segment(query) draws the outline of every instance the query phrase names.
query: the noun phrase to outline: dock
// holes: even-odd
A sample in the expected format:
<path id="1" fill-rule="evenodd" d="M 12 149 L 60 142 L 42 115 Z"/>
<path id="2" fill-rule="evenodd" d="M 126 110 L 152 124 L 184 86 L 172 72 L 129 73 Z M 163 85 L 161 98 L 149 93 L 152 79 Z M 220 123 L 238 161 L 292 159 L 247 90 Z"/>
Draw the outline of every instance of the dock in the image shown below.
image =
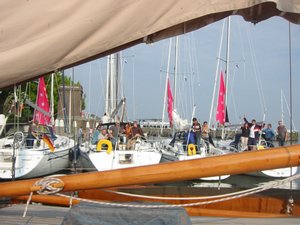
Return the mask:
<path id="1" fill-rule="evenodd" d="M 17 204 L 15 205 L 10 205 L 0 208 L 0 219 L 2 225 L 59 225 L 62 223 L 65 216 L 69 210 L 67 207 L 49 206 L 38 204 L 33 204 L 29 205 L 27 213 L 24 218 L 23 215 L 25 208 L 25 204 Z M 218 225 L 232 224 L 245 225 L 247 224 L 254 225 L 262 224 L 267 225 L 280 225 L 285 224 L 294 225 L 299 224 L 299 218 L 235 218 L 213 217 L 190 217 L 192 224 L 195 225 L 205 224 Z"/>
<path id="2" fill-rule="evenodd" d="M 37 204 L 33 204 L 29 205 L 26 216 L 24 218 L 23 215 L 26 205 L 24 204 L 15 204 L 17 205 L 12 205 L 0 208 L 0 219 L 2 225 L 36 225 L 60 225 L 69 209 L 70 208 L 64 207 L 48 206 Z"/>

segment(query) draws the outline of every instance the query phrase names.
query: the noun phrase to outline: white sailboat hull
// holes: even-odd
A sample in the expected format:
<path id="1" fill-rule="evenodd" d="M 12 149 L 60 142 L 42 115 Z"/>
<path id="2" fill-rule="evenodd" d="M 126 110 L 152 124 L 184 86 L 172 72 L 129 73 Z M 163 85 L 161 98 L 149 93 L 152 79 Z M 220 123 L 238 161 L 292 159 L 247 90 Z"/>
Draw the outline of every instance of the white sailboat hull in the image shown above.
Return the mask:
<path id="1" fill-rule="evenodd" d="M 160 163 L 161 157 L 161 153 L 154 151 L 148 151 L 142 150 L 144 151 L 134 150 L 114 150 L 109 154 L 105 151 L 92 151 L 87 152 L 81 152 L 80 155 L 82 166 L 84 170 L 99 171 L 103 171 L 117 169 L 125 168 L 142 166 L 156 164 Z"/>
<path id="2" fill-rule="evenodd" d="M 224 175 L 220 176 L 216 176 L 208 177 L 203 177 L 199 179 L 201 180 L 212 181 L 223 180 L 229 177 L 231 175 Z M 189 156 L 185 155 L 179 156 L 179 160 L 189 160 L 193 159 L 202 158 L 206 157 L 204 153 L 204 155 L 202 154 L 196 154 L 198 155 L 193 155 Z"/>
<path id="3" fill-rule="evenodd" d="M 114 149 L 110 152 L 104 150 L 96 151 L 96 145 L 89 145 L 86 143 L 81 145 L 80 152 L 80 162 L 83 170 L 94 171 L 103 171 L 117 169 L 142 166 L 149 165 L 157 164 L 161 161 L 162 153 L 153 148 L 150 143 L 139 140 L 135 145 L 136 149 L 132 150 L 127 150 L 124 145 L 120 144 L 120 149 Z"/>
<path id="4" fill-rule="evenodd" d="M 109 170 L 126 168 L 150 165 L 159 163 L 161 158 L 161 153 L 154 151 L 148 151 L 126 150 L 114 150 L 109 154 L 104 151 L 99 151 L 81 152 L 81 161 L 83 169 L 88 170 L 104 171 Z"/>
<path id="5" fill-rule="evenodd" d="M 186 151 L 183 150 L 183 146 L 181 143 L 175 144 L 175 148 L 172 148 L 168 149 L 168 147 L 166 147 L 170 142 L 171 141 L 166 139 L 162 143 L 161 147 L 163 154 L 163 158 L 171 161 L 175 161 L 179 160 L 180 161 L 196 159 L 208 157 L 217 155 L 221 155 L 225 152 L 221 150 L 216 148 L 210 147 L 210 151 L 208 154 L 206 151 L 206 147 L 201 147 L 201 149 L 199 153 L 192 155 L 188 155 Z M 218 176 L 206 177 L 200 178 L 200 180 L 213 181 L 219 180 L 223 180 L 229 177 L 231 175 L 221 175 L 223 176 Z M 205 146 L 204 142 L 202 146 Z M 173 149 L 173 151 L 169 150 Z"/>
<path id="6" fill-rule="evenodd" d="M 55 149 L 52 153 L 46 144 L 42 141 L 39 147 L 35 147 L 31 148 L 21 147 L 15 150 L 15 164 L 13 167 L 13 147 L 6 147 L 2 145 L 2 147 L 0 150 L 0 179 L 13 179 L 11 178 L 19 179 L 32 178 L 52 174 L 61 170 L 66 169 L 70 165 L 69 156 L 69 150 L 74 147 L 74 141 L 66 137 L 58 136 L 54 143 Z M 1 143 L 8 143 L 7 140 L 2 140 Z"/>
<path id="7" fill-rule="evenodd" d="M 297 172 L 298 167 L 293 167 L 289 168 L 284 168 L 269 170 L 255 171 L 257 172 L 247 173 L 247 174 L 255 176 L 263 177 L 276 178 L 283 178 L 295 175 Z"/>

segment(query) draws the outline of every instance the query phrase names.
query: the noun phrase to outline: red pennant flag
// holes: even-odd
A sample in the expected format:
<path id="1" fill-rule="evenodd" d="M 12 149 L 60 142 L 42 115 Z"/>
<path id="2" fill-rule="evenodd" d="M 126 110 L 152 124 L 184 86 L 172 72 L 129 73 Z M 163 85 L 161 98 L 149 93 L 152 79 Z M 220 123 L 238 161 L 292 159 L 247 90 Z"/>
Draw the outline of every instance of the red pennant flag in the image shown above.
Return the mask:
<path id="1" fill-rule="evenodd" d="M 167 88 L 168 104 L 168 115 L 170 123 L 170 127 L 174 126 L 173 125 L 173 119 L 172 115 L 173 107 L 173 98 L 171 90 L 169 78 L 168 81 Z"/>
<path id="2" fill-rule="evenodd" d="M 220 83 L 219 91 L 218 102 L 217 108 L 216 121 L 218 121 L 222 126 L 225 122 L 225 98 L 226 90 L 224 82 L 223 73 L 221 70 Z"/>
<path id="3" fill-rule="evenodd" d="M 47 95 L 45 83 L 43 77 L 41 77 L 40 79 L 39 77 L 38 92 L 36 101 L 36 105 L 42 109 L 47 112 L 50 112 L 50 109 Z M 41 112 L 37 110 L 35 110 L 33 120 L 40 124 L 45 125 L 49 125 L 51 120 L 50 116 L 45 115 Z"/>

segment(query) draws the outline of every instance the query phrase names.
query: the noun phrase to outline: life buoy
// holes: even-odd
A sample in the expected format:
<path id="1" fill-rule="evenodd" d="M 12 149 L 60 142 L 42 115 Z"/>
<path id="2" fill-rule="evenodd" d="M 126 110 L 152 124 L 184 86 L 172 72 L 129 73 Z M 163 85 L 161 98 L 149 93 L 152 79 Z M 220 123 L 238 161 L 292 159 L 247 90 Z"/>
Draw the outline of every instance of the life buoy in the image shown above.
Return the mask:
<path id="1" fill-rule="evenodd" d="M 196 146 L 193 144 L 189 144 L 188 147 L 188 155 L 190 156 L 191 155 L 195 155 L 196 153 Z"/>
<path id="2" fill-rule="evenodd" d="M 106 151 L 107 154 L 110 154 L 112 150 L 113 146 L 112 148 L 112 142 L 108 140 L 104 139 L 102 140 L 100 140 L 97 144 L 97 148 L 96 146 L 97 151 L 101 151 L 102 150 L 102 146 L 105 145 L 109 146 L 108 147 Z"/>

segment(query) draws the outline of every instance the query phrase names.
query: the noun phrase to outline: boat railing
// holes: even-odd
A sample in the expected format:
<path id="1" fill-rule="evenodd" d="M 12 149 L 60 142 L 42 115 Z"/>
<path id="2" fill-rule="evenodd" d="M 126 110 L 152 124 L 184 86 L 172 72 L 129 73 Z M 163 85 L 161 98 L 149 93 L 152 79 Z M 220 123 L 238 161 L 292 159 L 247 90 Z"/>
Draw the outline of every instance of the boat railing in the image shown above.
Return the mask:
<path id="1" fill-rule="evenodd" d="M 15 131 L 13 142 L 13 148 L 16 149 L 20 148 L 24 143 L 24 133 L 20 131 L 16 132 Z"/>

